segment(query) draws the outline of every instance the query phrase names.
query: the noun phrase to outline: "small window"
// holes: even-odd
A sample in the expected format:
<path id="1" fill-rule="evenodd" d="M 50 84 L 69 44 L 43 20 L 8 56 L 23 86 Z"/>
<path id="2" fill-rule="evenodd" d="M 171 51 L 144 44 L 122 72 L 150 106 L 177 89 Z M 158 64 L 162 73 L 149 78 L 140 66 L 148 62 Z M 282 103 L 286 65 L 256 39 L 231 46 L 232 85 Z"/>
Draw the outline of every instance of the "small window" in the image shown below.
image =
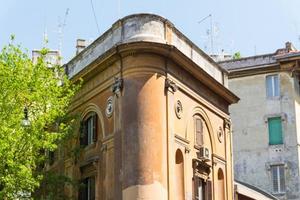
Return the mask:
<path id="1" fill-rule="evenodd" d="M 95 177 L 88 177 L 81 181 L 79 190 L 78 199 L 81 200 L 95 200 Z"/>
<path id="2" fill-rule="evenodd" d="M 278 75 L 270 75 L 266 77 L 266 88 L 267 98 L 278 97 L 279 97 L 280 93 L 279 88 L 279 80 Z"/>
<path id="3" fill-rule="evenodd" d="M 195 123 L 195 133 L 196 141 L 196 145 L 201 146 L 202 146 L 204 142 L 203 127 L 203 123 L 200 117 L 198 116 L 197 115 L 194 119 Z"/>
<path id="4" fill-rule="evenodd" d="M 87 118 L 86 118 L 81 122 L 80 139 L 80 144 L 81 146 L 85 146 L 95 143 L 97 139 L 97 114 L 95 113 L 91 113 L 93 114 L 89 114 Z"/>
<path id="5" fill-rule="evenodd" d="M 283 144 L 282 127 L 282 122 L 281 117 L 272 117 L 274 118 L 269 118 L 268 121 L 269 140 L 269 144 L 272 145 Z"/>
<path id="6" fill-rule="evenodd" d="M 285 178 L 284 165 L 274 165 L 272 166 L 271 167 L 271 171 L 273 190 L 274 193 L 284 193 L 285 191 Z"/>

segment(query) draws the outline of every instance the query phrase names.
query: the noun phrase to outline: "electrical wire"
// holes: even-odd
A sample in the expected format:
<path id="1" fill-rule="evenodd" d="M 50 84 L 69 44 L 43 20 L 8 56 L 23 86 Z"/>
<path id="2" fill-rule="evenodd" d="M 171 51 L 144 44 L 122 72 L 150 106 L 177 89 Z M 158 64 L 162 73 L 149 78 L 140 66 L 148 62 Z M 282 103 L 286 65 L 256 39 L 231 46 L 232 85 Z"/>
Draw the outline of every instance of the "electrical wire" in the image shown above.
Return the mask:
<path id="1" fill-rule="evenodd" d="M 98 33 L 99 35 L 100 33 L 99 25 L 98 24 L 96 15 L 94 7 L 93 2 L 94 1 L 90 0 L 91 5 L 93 14 L 94 15 L 94 19 L 97 27 Z"/>

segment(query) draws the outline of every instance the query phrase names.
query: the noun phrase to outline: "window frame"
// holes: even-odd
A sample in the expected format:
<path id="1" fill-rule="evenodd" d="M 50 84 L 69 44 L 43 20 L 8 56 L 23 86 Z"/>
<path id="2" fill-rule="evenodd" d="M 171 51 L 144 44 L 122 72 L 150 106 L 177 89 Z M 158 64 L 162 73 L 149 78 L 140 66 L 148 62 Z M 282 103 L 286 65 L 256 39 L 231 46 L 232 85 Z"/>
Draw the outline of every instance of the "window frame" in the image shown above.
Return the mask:
<path id="1" fill-rule="evenodd" d="M 196 176 L 194 176 L 193 179 L 193 199 L 196 200 L 211 200 L 212 196 L 212 182 L 210 180 L 206 180 L 200 177 Z"/>
<path id="2" fill-rule="evenodd" d="M 85 178 L 80 181 L 80 187 L 78 191 L 78 200 L 95 200 L 96 198 L 96 176 L 90 176 Z M 92 184 L 93 182 L 93 186 Z"/>
<path id="3" fill-rule="evenodd" d="M 286 188 L 285 169 L 285 165 L 283 164 L 275 164 L 270 166 L 272 187 L 273 194 L 285 194 L 286 192 Z M 277 181 L 277 188 L 275 188 L 276 186 L 274 185 L 275 179 L 274 181 L 274 176 L 278 177 L 277 178 L 276 183 Z M 282 172 L 279 170 L 282 169 Z M 275 171 L 276 175 L 274 173 Z M 272 170 L 275 169 L 274 171 Z"/>
<path id="4" fill-rule="evenodd" d="M 195 146 L 200 147 L 202 147 L 204 144 L 204 120 L 200 117 L 202 116 L 196 115 L 194 115 L 194 122 L 193 120 L 194 128 L 195 145 Z M 199 128 L 202 130 L 198 130 L 198 126 L 199 124 L 196 122 L 199 122 L 200 121 L 200 126 Z"/>
<path id="5" fill-rule="evenodd" d="M 98 116 L 96 112 L 90 112 L 84 117 L 80 124 L 80 140 L 79 143 L 81 144 L 79 145 L 84 147 L 89 146 L 97 142 L 98 132 Z"/>
<path id="6" fill-rule="evenodd" d="M 279 74 L 269 74 L 271 75 L 267 75 L 265 78 L 266 95 L 267 99 L 276 99 L 280 97 L 280 78 Z M 269 92 L 269 87 L 268 86 L 270 80 L 271 82 L 271 87 L 270 89 L 273 90 Z M 277 85 L 275 82 L 275 76 L 277 79 Z M 278 90 L 278 94 L 276 94 L 276 86 Z M 271 93 L 271 95 L 268 94 Z"/>

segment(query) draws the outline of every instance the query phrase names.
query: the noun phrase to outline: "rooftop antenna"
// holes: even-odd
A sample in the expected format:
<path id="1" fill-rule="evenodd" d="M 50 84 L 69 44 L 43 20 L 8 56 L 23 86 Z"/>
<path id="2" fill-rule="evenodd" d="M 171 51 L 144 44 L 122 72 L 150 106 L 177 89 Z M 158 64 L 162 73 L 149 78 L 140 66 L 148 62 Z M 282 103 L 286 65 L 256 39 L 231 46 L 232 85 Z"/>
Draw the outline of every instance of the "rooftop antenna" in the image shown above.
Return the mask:
<path id="1" fill-rule="evenodd" d="M 213 38 L 214 36 L 213 29 L 212 14 L 209 14 L 209 15 L 203 18 L 199 21 L 198 20 L 198 24 L 202 23 L 204 21 L 209 18 L 210 18 L 210 29 L 209 33 L 210 37 L 211 49 L 211 56 L 214 52 Z"/>
<path id="2" fill-rule="evenodd" d="M 63 36 L 65 25 L 66 27 L 66 20 L 69 13 L 69 8 L 67 8 L 65 13 L 63 21 L 59 20 L 60 21 L 58 25 L 58 29 L 59 41 L 59 47 L 58 47 L 60 54 L 62 50 L 63 37 L 64 35 Z"/>
<path id="3" fill-rule="evenodd" d="M 43 47 L 47 47 L 48 41 L 48 34 L 46 22 L 46 18 L 45 20 L 45 24 L 43 36 Z"/>
<path id="4" fill-rule="evenodd" d="M 48 43 L 48 37 L 47 22 L 47 13 L 44 7 L 44 30 L 42 38 L 43 39 L 42 42 L 42 48 L 46 48 Z"/>

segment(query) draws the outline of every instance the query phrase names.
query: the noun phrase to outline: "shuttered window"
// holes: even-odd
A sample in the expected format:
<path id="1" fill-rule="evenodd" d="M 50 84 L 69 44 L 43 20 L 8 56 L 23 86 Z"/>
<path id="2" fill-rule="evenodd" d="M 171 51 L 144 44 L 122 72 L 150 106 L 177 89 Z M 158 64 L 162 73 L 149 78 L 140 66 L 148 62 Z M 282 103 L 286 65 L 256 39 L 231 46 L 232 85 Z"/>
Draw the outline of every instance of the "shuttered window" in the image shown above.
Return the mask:
<path id="1" fill-rule="evenodd" d="M 275 193 L 284 193 L 285 191 L 285 180 L 284 165 L 275 165 L 271 166 L 271 173 L 272 177 L 273 191 Z"/>
<path id="2" fill-rule="evenodd" d="M 276 117 L 272 118 L 269 118 L 268 121 L 269 140 L 269 143 L 270 145 L 283 144 L 282 127 L 282 122 L 281 117 Z"/>
<path id="3" fill-rule="evenodd" d="M 95 113 L 91 113 L 86 119 L 81 122 L 80 135 L 80 145 L 83 146 L 89 145 L 95 142 L 96 142 L 97 138 L 97 114 Z"/>
<path id="4" fill-rule="evenodd" d="M 196 143 L 198 146 L 202 146 L 204 142 L 203 129 L 203 123 L 200 117 L 196 116 L 195 119 L 195 131 L 196 139 Z"/>
<path id="5" fill-rule="evenodd" d="M 279 80 L 278 75 L 270 75 L 266 77 L 266 93 L 268 98 L 277 97 L 280 95 L 279 84 Z"/>

